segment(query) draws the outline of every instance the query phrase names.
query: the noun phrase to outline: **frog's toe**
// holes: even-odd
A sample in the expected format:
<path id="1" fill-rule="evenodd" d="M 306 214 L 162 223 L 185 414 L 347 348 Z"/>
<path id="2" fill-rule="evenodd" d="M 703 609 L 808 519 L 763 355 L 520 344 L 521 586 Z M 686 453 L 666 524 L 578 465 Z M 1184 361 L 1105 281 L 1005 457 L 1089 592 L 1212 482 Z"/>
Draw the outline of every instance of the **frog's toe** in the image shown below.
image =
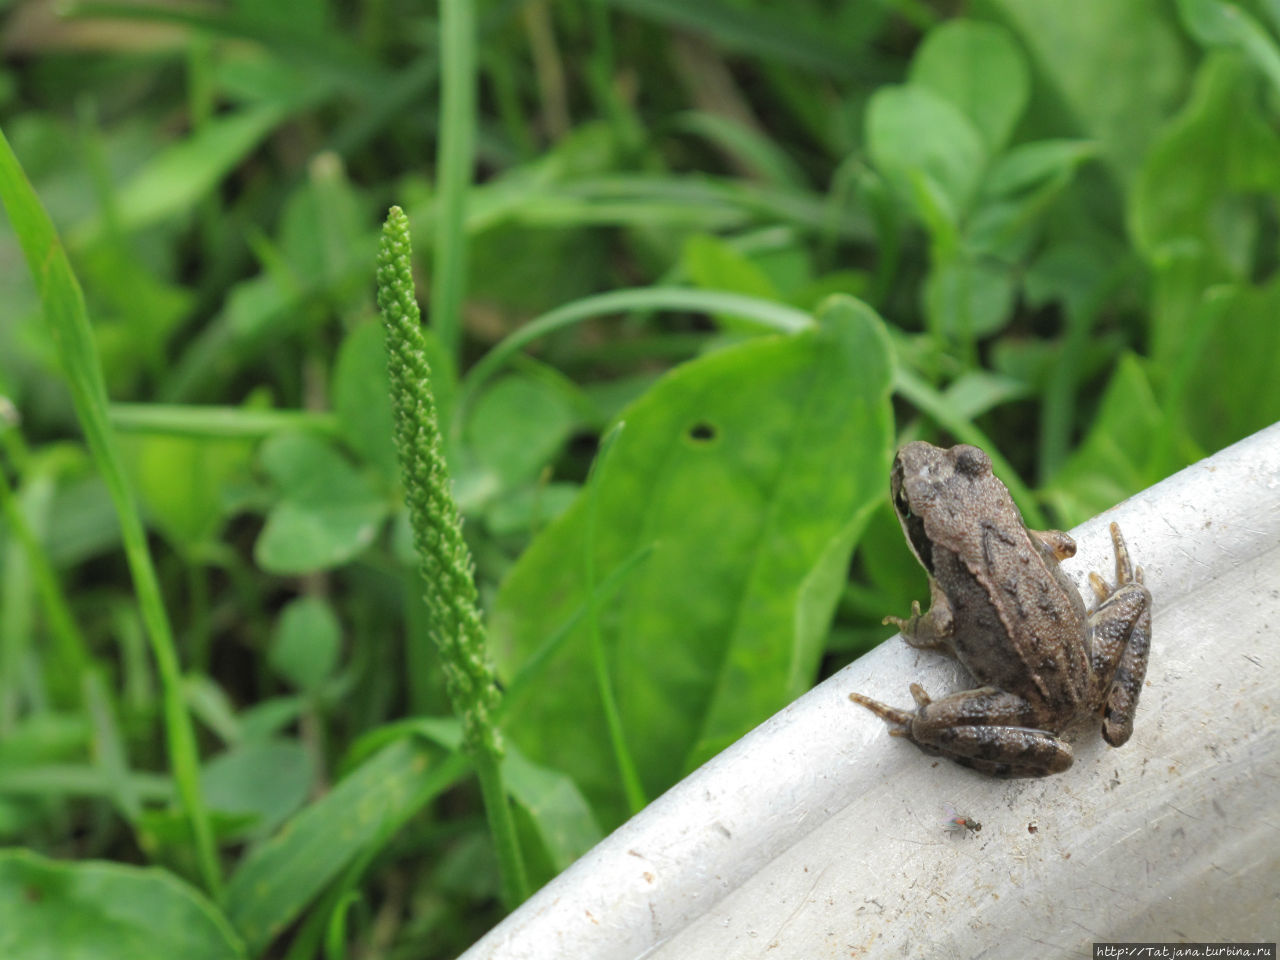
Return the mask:
<path id="1" fill-rule="evenodd" d="M 891 734 L 897 736 L 910 736 L 911 727 L 914 717 L 914 713 L 894 708 L 858 693 L 849 693 L 849 700 L 864 706 L 889 724 Z"/>
<path id="2" fill-rule="evenodd" d="M 1112 539 L 1115 558 L 1115 567 L 1117 586 L 1134 581 L 1135 577 L 1133 566 L 1124 538 L 1117 523 L 1111 522 L 1109 529 Z"/>

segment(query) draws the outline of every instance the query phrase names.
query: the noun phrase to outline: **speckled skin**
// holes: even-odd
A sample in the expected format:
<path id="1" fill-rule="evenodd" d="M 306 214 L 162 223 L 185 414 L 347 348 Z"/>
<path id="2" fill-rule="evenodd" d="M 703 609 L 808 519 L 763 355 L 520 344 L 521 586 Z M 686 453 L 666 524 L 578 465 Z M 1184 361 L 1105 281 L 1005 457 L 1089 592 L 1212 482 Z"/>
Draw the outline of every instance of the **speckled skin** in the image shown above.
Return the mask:
<path id="1" fill-rule="evenodd" d="M 1142 569 L 1133 567 L 1117 524 L 1110 527 L 1116 558 L 1116 585 L 1113 589 L 1094 573 L 1089 576 L 1098 604 L 1092 615 L 1058 562 L 1075 554 L 1075 542 L 1062 531 L 1028 531 L 1005 486 L 992 474 L 990 460 L 981 449 L 963 444 L 946 450 L 915 441 L 899 450 L 891 474 L 892 501 L 910 545 L 929 575 L 932 606 L 923 616 L 917 602 L 909 619 L 886 617 L 885 622 L 898 625 L 909 645 L 955 656 L 980 686 L 933 701 L 917 683 L 909 687 L 918 707 L 913 713 L 895 709 L 856 693 L 849 696 L 889 722 L 893 735 L 906 737 L 923 749 L 992 775 L 1010 777 L 1044 776 L 1066 770 L 1074 761 L 1070 745 L 1058 735 L 1082 714 L 1102 714 L 1102 737 L 1113 746 L 1123 745 L 1132 733 L 1134 714 L 1147 666 L 1151 628 L 1151 597 L 1142 582 Z"/>

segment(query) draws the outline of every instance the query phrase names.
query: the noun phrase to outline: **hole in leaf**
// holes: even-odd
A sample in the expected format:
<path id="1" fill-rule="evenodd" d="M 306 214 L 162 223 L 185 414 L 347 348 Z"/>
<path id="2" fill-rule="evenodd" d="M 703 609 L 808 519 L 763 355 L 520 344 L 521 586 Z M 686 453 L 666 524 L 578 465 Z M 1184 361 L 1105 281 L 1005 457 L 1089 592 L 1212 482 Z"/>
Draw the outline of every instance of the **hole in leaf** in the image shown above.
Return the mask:
<path id="1" fill-rule="evenodd" d="M 689 431 L 689 437 L 693 440 L 699 442 L 708 442 L 716 438 L 717 432 L 715 427 L 711 424 L 704 421 L 700 421 L 692 426 Z"/>

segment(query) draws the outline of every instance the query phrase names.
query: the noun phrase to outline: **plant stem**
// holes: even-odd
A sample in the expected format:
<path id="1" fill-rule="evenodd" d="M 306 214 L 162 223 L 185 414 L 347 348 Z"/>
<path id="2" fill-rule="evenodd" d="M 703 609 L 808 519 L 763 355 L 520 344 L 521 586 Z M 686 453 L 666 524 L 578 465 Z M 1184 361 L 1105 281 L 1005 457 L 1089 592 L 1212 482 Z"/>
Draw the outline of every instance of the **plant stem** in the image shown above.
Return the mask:
<path id="1" fill-rule="evenodd" d="M 440 129 L 437 157 L 437 189 L 439 197 L 431 283 L 430 320 L 445 352 L 456 364 L 461 337 L 461 310 L 465 293 L 467 264 L 465 222 L 467 197 L 473 173 L 475 128 L 476 48 L 474 9 L 472 0 L 441 0 L 441 84 Z"/>
<path id="2" fill-rule="evenodd" d="M 425 588 L 424 599 L 429 618 L 429 631 L 438 650 L 451 703 L 463 726 L 463 746 L 475 766 L 501 870 L 504 901 L 510 909 L 527 897 L 527 879 L 501 771 L 502 744 L 497 719 L 500 697 L 481 619 L 470 551 L 462 535 L 462 520 L 451 491 L 412 276 L 408 219 L 399 207 L 392 207 L 384 227 L 378 263 L 378 302 L 385 324 L 396 443 L 414 540 Z"/>

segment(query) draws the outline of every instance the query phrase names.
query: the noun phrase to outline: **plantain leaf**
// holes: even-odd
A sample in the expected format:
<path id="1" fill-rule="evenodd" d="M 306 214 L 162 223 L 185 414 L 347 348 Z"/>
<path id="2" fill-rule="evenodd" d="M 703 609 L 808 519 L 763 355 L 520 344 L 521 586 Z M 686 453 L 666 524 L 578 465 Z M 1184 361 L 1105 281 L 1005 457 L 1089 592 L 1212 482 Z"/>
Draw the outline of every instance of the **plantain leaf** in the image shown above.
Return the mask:
<path id="1" fill-rule="evenodd" d="M 198 892 L 167 871 L 100 862 L 61 863 L 24 849 L 0 851 L 0 956 L 17 960 L 138 960 L 142 958 L 182 958 L 186 960 L 245 960 L 245 950 L 223 916 Z"/>
<path id="2" fill-rule="evenodd" d="M 598 492 L 595 569 L 605 576 L 637 550 L 656 544 L 642 566 L 631 574 L 598 619 L 625 732 L 647 790 L 653 795 L 788 702 L 812 682 L 831 612 L 868 510 L 882 498 L 891 441 L 890 356 L 882 321 L 861 302 L 837 296 L 822 309 L 820 326 L 791 336 L 763 337 L 676 368 L 622 414 L 627 426 L 614 445 Z M 579 625 L 546 663 L 541 681 L 524 685 L 511 697 L 507 729 L 530 760 L 568 771 L 605 817 L 619 817 L 625 806 L 604 724 L 586 628 Z M 494 654 L 508 678 L 583 604 L 586 501 L 582 499 L 532 543 L 502 586 L 491 623 Z M 555 695 L 526 696 L 531 691 L 555 689 Z"/>

